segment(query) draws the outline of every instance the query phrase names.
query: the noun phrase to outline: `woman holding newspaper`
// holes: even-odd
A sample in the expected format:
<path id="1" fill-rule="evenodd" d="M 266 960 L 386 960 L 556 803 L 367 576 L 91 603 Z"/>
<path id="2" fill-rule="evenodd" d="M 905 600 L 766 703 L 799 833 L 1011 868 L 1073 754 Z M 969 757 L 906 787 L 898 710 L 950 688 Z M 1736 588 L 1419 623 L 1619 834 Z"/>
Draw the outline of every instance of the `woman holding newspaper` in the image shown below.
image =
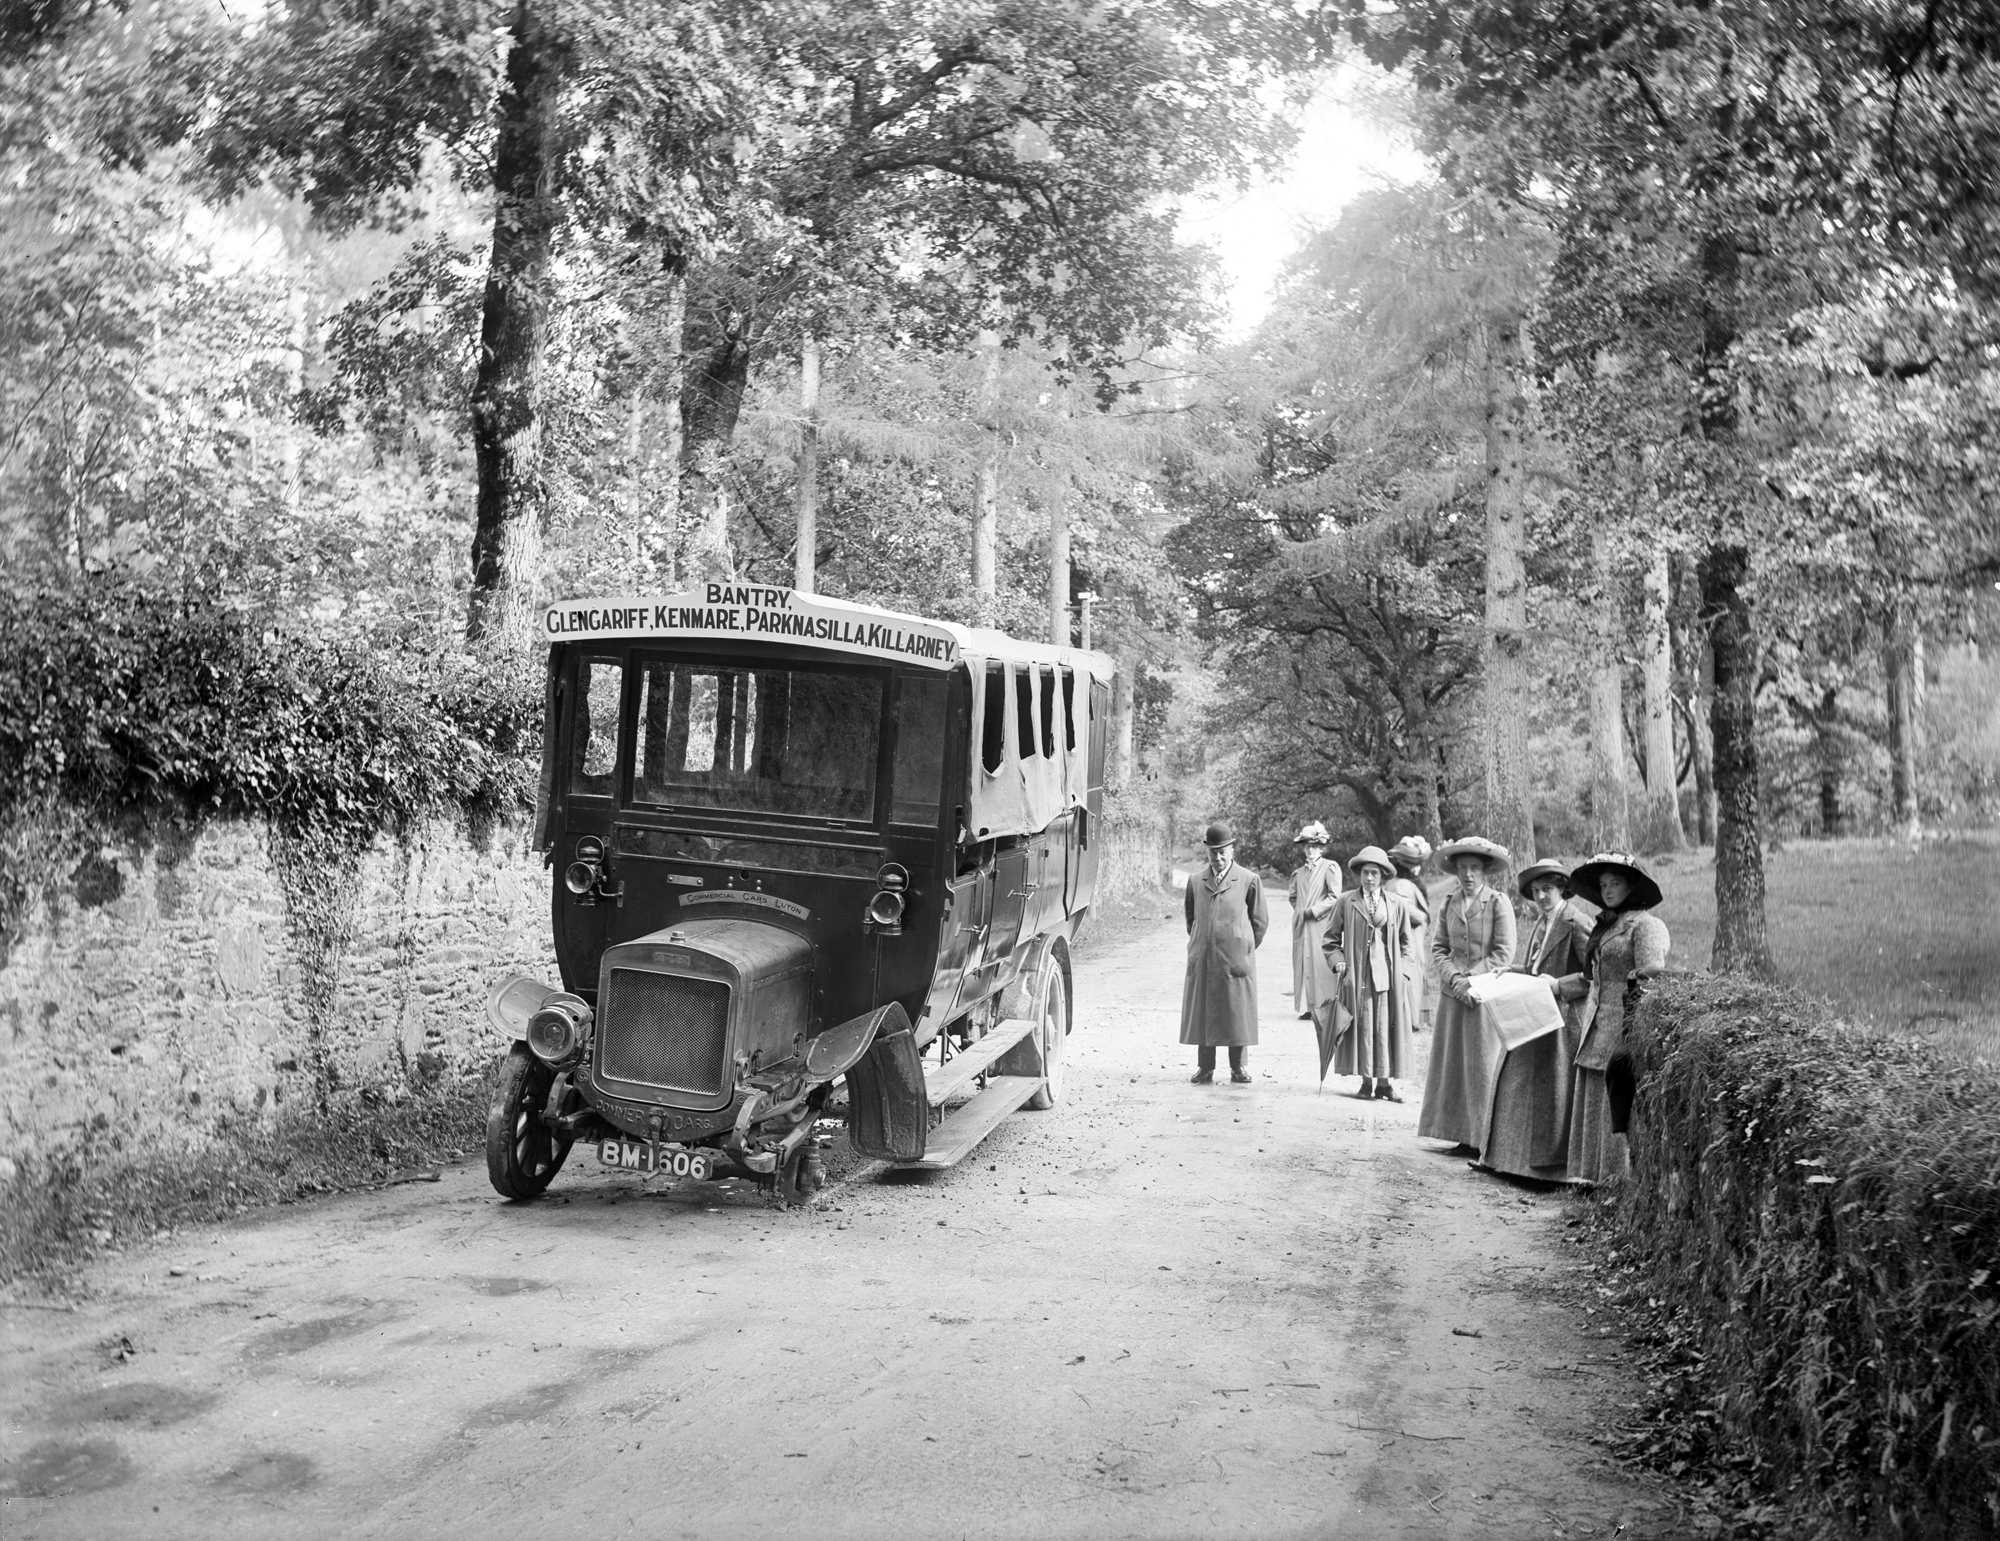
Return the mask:
<path id="1" fill-rule="evenodd" d="M 1437 854 L 1458 879 L 1458 889 L 1444 901 L 1431 929 L 1432 955 L 1442 988 L 1418 1132 L 1420 1137 L 1454 1142 L 1456 1154 L 1477 1156 L 1486 1136 L 1498 1063 L 1482 1029 L 1472 981 L 1482 975 L 1506 973 L 1513 964 L 1517 942 L 1516 916 L 1506 895 L 1490 885 L 1494 876 L 1504 877 L 1511 859 L 1508 849 L 1476 835 L 1445 844 Z"/>

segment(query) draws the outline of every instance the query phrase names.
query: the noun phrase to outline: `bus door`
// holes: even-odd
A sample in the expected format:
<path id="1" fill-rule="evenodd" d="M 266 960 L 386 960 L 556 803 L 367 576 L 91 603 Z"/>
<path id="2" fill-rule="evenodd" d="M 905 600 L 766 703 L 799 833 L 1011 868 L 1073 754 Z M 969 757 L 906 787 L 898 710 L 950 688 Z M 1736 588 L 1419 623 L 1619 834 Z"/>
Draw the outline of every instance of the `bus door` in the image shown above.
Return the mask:
<path id="1" fill-rule="evenodd" d="M 1018 944 L 1029 901 L 1039 884 L 1040 865 L 1032 842 L 1016 839 L 996 853 L 993 871 L 992 918 L 984 960 L 990 965 L 1005 962 Z"/>

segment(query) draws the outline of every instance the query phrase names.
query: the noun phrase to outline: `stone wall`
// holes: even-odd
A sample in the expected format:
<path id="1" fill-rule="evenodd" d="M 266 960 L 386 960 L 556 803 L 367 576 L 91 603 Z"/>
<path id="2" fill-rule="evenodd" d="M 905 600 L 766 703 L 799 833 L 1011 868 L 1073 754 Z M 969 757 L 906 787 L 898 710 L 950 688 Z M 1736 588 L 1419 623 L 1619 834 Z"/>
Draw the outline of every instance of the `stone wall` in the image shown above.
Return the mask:
<path id="1" fill-rule="evenodd" d="M 201 1142 L 222 1124 L 269 1117 L 282 1100 L 309 1094 L 301 967 L 285 925 L 285 903 L 260 825 L 218 823 L 184 846 L 120 847 L 54 858 L 74 874 L 54 900 L 38 900 L 0 964 L 0 1181 L 11 1177 L 20 1158 L 54 1153 L 90 1125 L 124 1131 L 127 1149 L 169 1150 Z M 502 827 L 479 847 L 461 830 L 435 826 L 403 847 L 383 841 L 364 859 L 358 881 L 355 936 L 339 966 L 328 1044 L 342 1084 L 402 1089 L 485 1068 L 500 1045 L 483 1015 L 484 994 L 513 971 L 555 979 L 548 923 L 550 877 L 522 827 Z"/>
<path id="2" fill-rule="evenodd" d="M 32 907 L 0 965 L 0 1181 L 11 1180 L 23 1158 L 56 1154 L 89 1127 L 121 1133 L 124 1149 L 160 1153 L 196 1146 L 222 1126 L 269 1117 L 285 1099 L 310 1095 L 302 965 L 287 929 L 285 902 L 261 825 L 213 824 L 187 845 L 107 846 L 81 853 L 50 837 L 68 879 Z M 529 847 L 526 825 L 500 829 L 480 848 L 459 828 L 433 827 L 407 846 L 379 842 L 360 867 L 354 939 L 340 961 L 328 1042 L 340 1085 L 400 1090 L 485 1070 L 499 1046 L 482 1009 L 490 986 L 516 971 L 556 980 L 549 931 L 550 874 Z M 1100 894 L 1107 898 L 1161 881 L 1161 824 L 1155 813 L 1113 801 L 1104 820 Z"/>

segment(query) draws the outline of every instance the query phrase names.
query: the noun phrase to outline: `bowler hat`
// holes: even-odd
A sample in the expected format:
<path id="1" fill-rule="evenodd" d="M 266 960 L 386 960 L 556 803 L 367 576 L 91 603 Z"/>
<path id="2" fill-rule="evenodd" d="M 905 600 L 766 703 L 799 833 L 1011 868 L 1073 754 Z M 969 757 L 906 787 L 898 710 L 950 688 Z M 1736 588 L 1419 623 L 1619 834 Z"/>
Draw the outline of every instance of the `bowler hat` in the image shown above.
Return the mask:
<path id="1" fill-rule="evenodd" d="M 1387 853 L 1377 846 L 1372 845 L 1359 850 L 1347 863 L 1348 871 L 1357 874 L 1364 865 L 1373 865 L 1380 869 L 1385 880 L 1395 877 L 1395 869 Z"/>
<path id="2" fill-rule="evenodd" d="M 1557 879 L 1565 895 L 1569 893 L 1569 874 L 1559 861 L 1544 860 L 1536 862 L 1521 870 L 1517 877 L 1517 889 L 1523 897 L 1532 897 L 1532 888 L 1540 880 L 1547 877 L 1553 877 Z"/>
<path id="3" fill-rule="evenodd" d="M 1607 873 L 1617 873 L 1628 880 L 1632 891 L 1621 910 L 1648 910 L 1662 902 L 1663 893 L 1658 883 L 1640 864 L 1636 856 L 1628 852 L 1609 851 L 1595 854 L 1570 874 L 1570 885 L 1572 893 L 1601 908 L 1605 908 L 1600 889 L 1600 880 Z"/>
<path id="4" fill-rule="evenodd" d="M 1437 853 L 1441 863 L 1448 867 L 1458 856 L 1469 855 L 1479 857 L 1489 866 L 1506 866 L 1511 860 L 1511 852 L 1505 847 L 1479 836 L 1467 836 L 1445 843 Z"/>
<path id="5" fill-rule="evenodd" d="M 1211 848 L 1234 844 L 1236 839 L 1232 824 L 1225 820 L 1215 820 L 1206 827 L 1203 844 Z"/>

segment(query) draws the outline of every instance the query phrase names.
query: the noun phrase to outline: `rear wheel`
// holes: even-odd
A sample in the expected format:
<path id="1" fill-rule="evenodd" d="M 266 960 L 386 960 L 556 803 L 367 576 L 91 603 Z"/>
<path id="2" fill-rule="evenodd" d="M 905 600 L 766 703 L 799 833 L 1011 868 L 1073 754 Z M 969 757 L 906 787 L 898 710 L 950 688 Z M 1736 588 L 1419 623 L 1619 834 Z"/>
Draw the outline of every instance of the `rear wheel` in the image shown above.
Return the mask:
<path id="1" fill-rule="evenodd" d="M 540 1195 L 560 1170 L 572 1141 L 557 1138 L 543 1119 L 555 1073 L 522 1043 L 516 1042 L 500 1063 L 487 1121 L 487 1155 L 490 1180 L 496 1191 L 508 1199 L 525 1200 Z"/>
<path id="2" fill-rule="evenodd" d="M 1060 960 L 1052 956 L 1043 964 L 1048 975 L 1040 992 L 1041 1014 L 1035 1036 L 1038 1042 L 1042 1086 L 1028 1099 L 1027 1107 L 1045 1111 L 1060 1102 L 1064 1085 L 1066 1040 L 1069 1024 L 1067 984 Z"/>

